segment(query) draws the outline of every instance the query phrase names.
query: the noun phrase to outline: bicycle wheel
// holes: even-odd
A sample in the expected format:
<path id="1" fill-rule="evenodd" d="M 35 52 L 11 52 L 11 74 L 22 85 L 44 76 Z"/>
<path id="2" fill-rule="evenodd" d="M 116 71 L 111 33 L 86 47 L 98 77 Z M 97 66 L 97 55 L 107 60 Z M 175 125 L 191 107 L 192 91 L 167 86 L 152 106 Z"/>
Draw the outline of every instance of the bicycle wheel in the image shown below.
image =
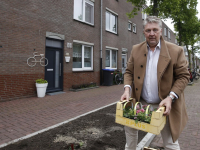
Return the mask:
<path id="1" fill-rule="evenodd" d="M 43 56 L 40 60 L 41 67 L 42 66 L 47 66 L 48 64 L 48 59 L 44 57 Z"/>
<path id="2" fill-rule="evenodd" d="M 115 77 L 115 83 L 119 85 L 120 83 L 121 85 L 121 82 L 119 74 L 116 74 Z"/>
<path id="3" fill-rule="evenodd" d="M 29 57 L 27 60 L 27 64 L 31 67 L 35 66 L 36 64 L 36 59 L 33 57 Z"/>

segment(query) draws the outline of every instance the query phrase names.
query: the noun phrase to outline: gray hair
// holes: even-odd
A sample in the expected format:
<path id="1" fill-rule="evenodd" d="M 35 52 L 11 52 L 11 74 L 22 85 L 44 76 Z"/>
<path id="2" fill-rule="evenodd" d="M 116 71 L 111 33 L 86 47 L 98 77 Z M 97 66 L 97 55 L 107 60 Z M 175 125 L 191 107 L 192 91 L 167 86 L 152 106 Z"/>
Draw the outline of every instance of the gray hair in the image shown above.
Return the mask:
<path id="1" fill-rule="evenodd" d="M 155 16 L 148 16 L 143 22 L 143 27 L 145 27 L 147 23 L 154 23 L 159 24 L 159 25 L 162 30 L 162 20 L 159 18 Z"/>

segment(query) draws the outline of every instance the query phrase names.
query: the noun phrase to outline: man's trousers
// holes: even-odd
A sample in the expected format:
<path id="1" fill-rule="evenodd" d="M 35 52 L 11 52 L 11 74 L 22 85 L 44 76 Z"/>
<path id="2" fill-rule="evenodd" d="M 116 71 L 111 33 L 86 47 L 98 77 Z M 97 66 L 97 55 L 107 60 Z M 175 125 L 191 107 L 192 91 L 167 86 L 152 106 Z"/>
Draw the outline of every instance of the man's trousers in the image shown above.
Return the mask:
<path id="1" fill-rule="evenodd" d="M 168 120 L 167 118 L 166 124 L 162 131 L 161 130 L 161 135 L 162 137 L 165 150 L 180 150 L 180 149 L 179 145 L 178 140 L 174 143 L 173 142 L 171 134 L 171 132 Z M 138 139 L 138 130 L 136 130 L 136 129 L 125 126 L 124 126 L 126 138 L 126 141 L 125 150 L 136 150 Z M 154 107 L 152 108 L 158 108 L 158 104 L 155 104 L 151 105 L 153 104 L 150 105 Z M 146 104 L 145 102 L 141 100 L 143 105 Z"/>

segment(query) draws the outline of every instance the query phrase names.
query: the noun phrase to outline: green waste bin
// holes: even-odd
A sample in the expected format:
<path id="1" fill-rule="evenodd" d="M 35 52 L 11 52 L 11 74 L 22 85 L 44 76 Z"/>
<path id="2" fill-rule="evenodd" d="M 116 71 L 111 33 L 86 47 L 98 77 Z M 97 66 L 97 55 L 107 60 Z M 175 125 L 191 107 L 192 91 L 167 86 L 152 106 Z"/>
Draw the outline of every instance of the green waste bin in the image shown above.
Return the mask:
<path id="1" fill-rule="evenodd" d="M 103 85 L 108 86 L 114 85 L 113 84 L 113 77 L 114 69 L 101 69 L 103 70 L 103 74 L 104 80 Z"/>

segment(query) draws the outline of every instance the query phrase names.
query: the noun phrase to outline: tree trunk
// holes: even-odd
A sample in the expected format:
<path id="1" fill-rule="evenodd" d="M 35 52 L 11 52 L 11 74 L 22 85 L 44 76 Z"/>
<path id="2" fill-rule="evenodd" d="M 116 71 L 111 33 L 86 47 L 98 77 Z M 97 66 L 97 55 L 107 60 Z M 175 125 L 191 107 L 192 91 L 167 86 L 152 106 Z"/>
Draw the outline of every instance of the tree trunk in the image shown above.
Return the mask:
<path id="1" fill-rule="evenodd" d="M 195 60 L 194 47 L 192 45 L 192 51 L 191 49 L 192 55 L 192 59 L 193 65 L 193 69 L 195 69 Z"/>
<path id="2" fill-rule="evenodd" d="M 152 15 L 154 16 L 158 16 L 158 0 L 153 0 L 154 2 L 153 1 L 153 6 Z"/>
<path id="3" fill-rule="evenodd" d="M 182 39 L 181 26 L 181 21 L 179 19 L 178 24 L 178 28 L 179 32 L 178 30 L 179 34 L 179 46 L 183 45 L 182 44 Z M 187 48 L 187 50 L 188 50 L 188 49 Z M 188 52 L 188 54 L 189 54 L 189 53 Z"/>
<path id="4" fill-rule="evenodd" d="M 189 65 L 190 71 L 192 66 L 191 65 L 190 53 L 188 49 L 188 45 L 186 45 L 186 49 L 188 54 L 188 59 Z"/>

